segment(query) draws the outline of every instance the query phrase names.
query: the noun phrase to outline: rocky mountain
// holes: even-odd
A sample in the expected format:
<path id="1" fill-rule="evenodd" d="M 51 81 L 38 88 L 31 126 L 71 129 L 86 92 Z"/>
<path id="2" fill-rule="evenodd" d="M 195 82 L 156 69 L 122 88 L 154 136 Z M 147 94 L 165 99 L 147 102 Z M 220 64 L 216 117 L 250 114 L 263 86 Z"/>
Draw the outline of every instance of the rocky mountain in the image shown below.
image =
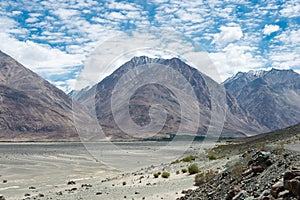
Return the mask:
<path id="1" fill-rule="evenodd" d="M 205 134 L 209 127 L 212 114 L 212 91 L 218 91 L 223 90 L 221 86 L 210 78 L 176 58 L 168 59 L 151 58 L 143 56 L 141 57 L 135 57 L 124 64 L 110 75 L 94 86 L 90 89 L 74 93 L 73 98 L 92 111 L 94 109 L 100 124 L 107 135 L 118 138 L 123 138 L 140 137 L 138 136 L 125 134 L 118 126 L 114 118 L 111 107 L 112 95 L 114 88 L 127 72 L 132 71 L 139 73 L 146 64 L 159 64 L 164 66 L 168 66 L 175 71 L 181 73 L 192 87 L 195 93 L 197 99 L 197 103 L 200 108 L 200 124 L 192 124 L 192 126 L 197 126 L 199 135 Z M 137 88 L 129 99 L 129 105 L 117 108 L 116 113 L 123 113 L 124 109 L 129 109 L 129 113 L 130 117 L 117 116 L 120 123 L 127 125 L 131 119 L 140 127 L 147 127 L 151 122 L 151 105 L 159 105 L 167 111 L 166 122 L 157 137 L 165 137 L 169 134 L 178 131 L 180 124 L 188 133 L 190 127 L 185 125 L 185 121 L 189 121 L 189 119 L 180 119 L 180 106 L 184 106 L 184 103 L 180 101 L 170 89 L 160 84 L 147 84 Z M 221 109 L 225 109 L 224 106 L 228 107 L 225 123 L 222 131 L 223 136 L 246 136 L 264 132 L 266 129 L 258 124 L 246 111 L 239 107 L 236 100 L 232 95 L 225 92 L 225 104 Z M 133 82 L 129 78 L 124 84 Z M 222 126 L 222 124 L 212 125 L 213 126 Z M 179 78 L 174 75 L 174 80 Z M 126 96 L 125 92 L 123 95 Z"/>
<path id="2" fill-rule="evenodd" d="M 78 135 L 74 126 L 72 106 L 72 99 L 62 91 L 57 88 L 33 72 L 26 68 L 9 56 L 0 51 L 0 134 L 0 140 L 73 140 L 78 140 Z M 83 109 L 78 108 L 77 110 L 80 114 L 89 118 Z"/>
<path id="3" fill-rule="evenodd" d="M 273 70 L 255 72 L 251 71 L 247 73 L 239 72 L 238 74 L 224 82 L 225 87 L 237 100 L 240 106 L 251 114 L 261 124 L 270 130 L 274 130 L 290 126 L 299 123 L 300 115 L 300 75 L 291 70 L 283 70 L 271 69 Z"/>

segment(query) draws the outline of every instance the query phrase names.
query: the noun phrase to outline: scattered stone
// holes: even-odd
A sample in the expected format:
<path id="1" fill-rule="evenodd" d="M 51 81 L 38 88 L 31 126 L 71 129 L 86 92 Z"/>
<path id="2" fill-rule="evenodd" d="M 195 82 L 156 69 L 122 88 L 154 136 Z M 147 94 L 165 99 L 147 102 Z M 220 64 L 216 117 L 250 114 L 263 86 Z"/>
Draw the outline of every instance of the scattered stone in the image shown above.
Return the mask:
<path id="1" fill-rule="evenodd" d="M 274 198 L 277 198 L 279 193 L 284 190 L 284 188 L 283 181 L 278 181 L 278 182 L 274 184 L 271 188 L 270 193 Z"/>
<path id="2" fill-rule="evenodd" d="M 226 200 L 230 200 L 238 194 L 241 190 L 241 188 L 240 187 L 235 185 L 236 186 L 231 186 L 229 191 L 226 197 Z"/>
<path id="3" fill-rule="evenodd" d="M 69 185 L 75 185 L 77 183 L 74 181 L 70 181 L 66 184 Z"/>
<path id="4" fill-rule="evenodd" d="M 82 184 L 81 187 L 84 187 L 89 188 L 93 186 L 90 184 Z"/>
<path id="5" fill-rule="evenodd" d="M 283 191 L 278 194 L 278 198 L 284 198 L 288 197 L 290 192 L 287 190 L 285 190 Z"/>
<path id="6" fill-rule="evenodd" d="M 242 190 L 235 196 L 234 196 L 232 200 L 244 200 L 249 197 L 248 193 L 244 190 Z"/>
<path id="7" fill-rule="evenodd" d="M 41 197 L 45 197 L 45 195 L 41 193 L 37 196 Z"/>

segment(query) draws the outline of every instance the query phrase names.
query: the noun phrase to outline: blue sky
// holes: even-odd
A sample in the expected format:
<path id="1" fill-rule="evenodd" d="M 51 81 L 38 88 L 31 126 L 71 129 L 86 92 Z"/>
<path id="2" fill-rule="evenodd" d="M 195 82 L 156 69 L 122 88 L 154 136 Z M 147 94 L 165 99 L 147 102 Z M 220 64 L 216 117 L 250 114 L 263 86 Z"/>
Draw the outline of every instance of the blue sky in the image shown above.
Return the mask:
<path id="1" fill-rule="evenodd" d="M 136 1 L 138 0 L 118 1 L 74 0 L 23 0 L 15 1 L 0 1 L 0 49 L 11 56 L 24 65 L 65 91 L 69 91 L 73 88 L 78 74 L 84 66 L 84 62 L 93 50 L 103 42 L 123 32 L 133 32 L 139 30 L 146 30 L 152 27 L 161 28 L 166 28 L 179 33 L 199 44 L 206 51 L 213 62 L 223 80 L 240 71 L 244 71 L 275 68 L 284 69 L 293 69 L 299 73 L 300 69 L 300 1 L 280 1 L 272 0 L 268 1 L 226 0 L 201 0 L 195 1 L 169 0 Z"/>

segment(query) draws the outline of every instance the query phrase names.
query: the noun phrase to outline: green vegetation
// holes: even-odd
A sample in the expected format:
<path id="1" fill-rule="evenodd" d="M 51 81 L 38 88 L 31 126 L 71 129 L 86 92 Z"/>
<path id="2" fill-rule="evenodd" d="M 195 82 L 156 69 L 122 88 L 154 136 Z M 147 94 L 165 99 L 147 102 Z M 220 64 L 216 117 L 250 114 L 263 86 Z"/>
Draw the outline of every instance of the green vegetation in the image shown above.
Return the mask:
<path id="1" fill-rule="evenodd" d="M 178 160 L 176 160 L 170 163 L 172 164 L 176 164 L 181 162 L 181 161 L 177 159 Z"/>
<path id="2" fill-rule="evenodd" d="M 179 169 L 177 172 L 176 170 L 176 175 L 180 174 L 180 173 Z"/>
<path id="3" fill-rule="evenodd" d="M 234 178 L 235 179 L 238 181 L 241 181 L 242 179 L 242 175 L 245 169 L 245 168 L 244 164 L 237 164 L 232 170 L 232 175 Z"/>
<path id="4" fill-rule="evenodd" d="M 169 178 L 170 174 L 169 172 L 163 172 L 161 176 L 163 177 L 161 178 Z"/>
<path id="5" fill-rule="evenodd" d="M 277 144 L 275 148 L 274 148 L 273 152 L 278 155 L 282 154 L 284 151 L 284 142 L 282 141 L 278 143 Z"/>
<path id="6" fill-rule="evenodd" d="M 188 156 L 182 159 L 183 162 L 190 162 L 196 159 L 197 158 L 199 157 L 197 156 L 189 155 L 191 156 Z"/>
<path id="7" fill-rule="evenodd" d="M 183 172 L 181 173 L 186 173 L 188 170 L 185 168 L 184 167 L 181 171 Z"/>
<path id="8" fill-rule="evenodd" d="M 205 183 L 215 177 L 218 173 L 218 171 L 208 170 L 208 171 L 200 173 L 198 173 L 195 177 L 195 185 L 198 186 L 199 186 Z"/>
<path id="9" fill-rule="evenodd" d="M 155 177 L 153 178 L 158 178 L 160 174 L 156 173 L 152 175 Z"/>
<path id="10" fill-rule="evenodd" d="M 188 171 L 190 175 L 194 174 L 199 173 L 200 170 L 199 169 L 197 164 L 193 164 L 188 167 Z"/>

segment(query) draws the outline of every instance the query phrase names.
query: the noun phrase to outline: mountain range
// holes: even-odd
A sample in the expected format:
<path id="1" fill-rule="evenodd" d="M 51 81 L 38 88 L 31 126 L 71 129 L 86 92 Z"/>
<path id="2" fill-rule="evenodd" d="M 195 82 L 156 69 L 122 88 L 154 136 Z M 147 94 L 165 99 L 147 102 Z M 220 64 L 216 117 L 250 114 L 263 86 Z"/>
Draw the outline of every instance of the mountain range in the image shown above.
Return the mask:
<path id="1" fill-rule="evenodd" d="M 273 69 L 269 71 L 251 71 L 247 73 L 239 72 L 233 77 L 226 80 L 223 84 L 226 89 L 237 99 L 238 103 L 243 109 L 248 111 L 260 124 L 266 127 L 271 131 L 287 127 L 299 123 L 300 115 L 300 75 L 292 70 L 283 70 Z"/>
<path id="2" fill-rule="evenodd" d="M 74 125 L 72 106 L 77 107 L 75 102 L 73 106 L 72 100 L 69 96 L 30 70 L 26 68 L 4 53 L 0 51 L 0 107 L 0 136 L 1 140 L 78 140 L 79 138 Z M 79 114 L 89 119 L 89 116 L 79 104 L 78 109 Z"/>
<path id="3" fill-rule="evenodd" d="M 101 139 L 94 135 L 98 130 L 88 122 L 93 121 L 92 112 L 96 114 L 96 121 L 101 125 L 106 137 L 113 139 L 136 139 L 141 136 L 134 133 L 125 133 L 115 121 L 111 107 L 111 100 L 114 88 L 124 75 L 130 71 L 139 71 L 141 66 L 149 64 L 157 64 L 167 66 L 182 75 L 193 88 L 200 111 L 200 123 L 191 124 L 193 120 L 187 118 L 181 119 L 181 113 L 180 106 L 185 106 L 169 88 L 160 84 L 147 84 L 135 90 L 129 100 L 127 107 L 121 106 L 116 109 L 115 113 L 124 113 L 128 108 L 130 117 L 119 115 L 119 122 L 127 126 L 132 119 L 142 129 L 151 123 L 151 105 L 160 105 L 166 112 L 166 121 L 159 133 L 154 136 L 157 138 L 168 137 L 183 127 L 184 134 L 189 132 L 191 127 L 187 124 L 197 127 L 197 135 L 205 135 L 210 126 L 213 109 L 212 91 L 224 91 L 224 106 L 219 108 L 223 111 L 227 110 L 224 125 L 220 122 L 219 126 L 223 126 L 222 136 L 237 137 L 251 136 L 295 124 L 299 122 L 300 111 L 299 96 L 300 75 L 290 70 L 275 70 L 258 72 L 240 73 L 220 84 L 177 58 L 168 59 L 150 58 L 145 56 L 135 57 L 121 66 L 109 76 L 90 88 L 86 88 L 80 91 L 73 91 L 69 96 L 4 53 L 0 51 L 0 96 L 1 100 L 0 111 L 0 140 L 78 140 L 76 121 L 84 120 L 79 127 L 87 133 L 86 137 Z M 77 120 L 74 121 L 74 115 Z"/>

